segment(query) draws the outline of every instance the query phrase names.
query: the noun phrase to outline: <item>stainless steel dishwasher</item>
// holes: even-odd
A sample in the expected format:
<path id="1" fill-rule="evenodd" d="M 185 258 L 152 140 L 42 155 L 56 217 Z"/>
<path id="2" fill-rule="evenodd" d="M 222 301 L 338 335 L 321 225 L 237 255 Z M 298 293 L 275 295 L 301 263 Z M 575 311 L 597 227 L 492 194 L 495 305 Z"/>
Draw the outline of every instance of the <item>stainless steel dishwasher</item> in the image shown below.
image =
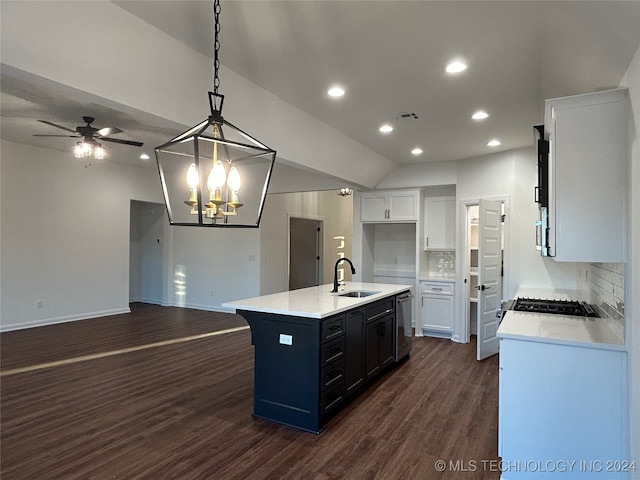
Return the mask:
<path id="1" fill-rule="evenodd" d="M 412 294 L 407 292 L 396 296 L 396 327 L 394 347 L 394 361 L 397 362 L 408 356 L 412 347 Z"/>

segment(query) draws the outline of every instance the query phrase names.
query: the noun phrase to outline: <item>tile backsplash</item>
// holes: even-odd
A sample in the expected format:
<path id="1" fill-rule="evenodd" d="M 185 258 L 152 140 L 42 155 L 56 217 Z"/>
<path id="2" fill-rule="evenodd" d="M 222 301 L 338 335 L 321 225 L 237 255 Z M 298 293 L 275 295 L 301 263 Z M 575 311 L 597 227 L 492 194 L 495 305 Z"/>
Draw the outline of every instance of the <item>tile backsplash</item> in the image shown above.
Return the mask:
<path id="1" fill-rule="evenodd" d="M 428 276 L 433 278 L 444 277 L 451 277 L 455 276 L 455 251 L 430 251 L 425 252 L 427 261 L 426 263 Z"/>
<path id="2" fill-rule="evenodd" d="M 601 317 L 607 317 L 617 321 L 622 328 L 624 328 L 624 300 L 625 296 L 624 273 L 624 264 L 610 263 L 593 263 L 589 264 L 582 264 L 580 268 L 580 277 L 583 281 L 582 289 L 586 290 L 590 300 Z"/>

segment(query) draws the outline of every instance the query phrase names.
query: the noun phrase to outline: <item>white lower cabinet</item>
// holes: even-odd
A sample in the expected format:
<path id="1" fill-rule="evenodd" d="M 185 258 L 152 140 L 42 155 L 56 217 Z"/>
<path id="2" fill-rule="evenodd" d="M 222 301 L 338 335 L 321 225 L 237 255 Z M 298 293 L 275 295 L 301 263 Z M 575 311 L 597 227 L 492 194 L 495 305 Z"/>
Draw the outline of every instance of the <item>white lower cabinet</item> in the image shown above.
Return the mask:
<path id="1" fill-rule="evenodd" d="M 498 454 L 501 458 L 501 480 L 569 478 L 567 479 L 628 479 L 640 466 L 628 457 L 629 420 L 626 407 L 627 385 L 627 352 L 619 350 L 510 339 L 502 338 L 500 348 L 499 396 L 499 429 Z"/>
<path id="2" fill-rule="evenodd" d="M 421 303 L 421 327 L 423 335 L 451 338 L 454 303 L 454 282 L 420 281 Z"/>

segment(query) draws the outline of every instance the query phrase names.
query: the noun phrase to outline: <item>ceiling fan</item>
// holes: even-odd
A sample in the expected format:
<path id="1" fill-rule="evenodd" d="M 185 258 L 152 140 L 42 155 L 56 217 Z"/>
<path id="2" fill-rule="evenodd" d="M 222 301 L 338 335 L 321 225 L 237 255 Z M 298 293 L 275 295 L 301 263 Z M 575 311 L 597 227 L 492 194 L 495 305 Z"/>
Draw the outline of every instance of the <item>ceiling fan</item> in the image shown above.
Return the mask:
<path id="1" fill-rule="evenodd" d="M 43 137 L 59 137 L 82 138 L 83 140 L 77 144 L 74 151 L 77 157 L 89 156 L 93 153 L 94 156 L 98 155 L 103 156 L 104 150 L 97 140 L 140 147 L 144 144 L 141 142 L 108 137 L 108 135 L 114 135 L 122 132 L 122 130 L 116 127 L 106 127 L 99 129 L 91 125 L 95 119 L 89 116 L 82 117 L 86 125 L 77 126 L 74 130 L 46 120 L 37 120 L 40 122 L 75 134 L 74 135 L 50 134 L 35 134 L 32 136 Z"/>

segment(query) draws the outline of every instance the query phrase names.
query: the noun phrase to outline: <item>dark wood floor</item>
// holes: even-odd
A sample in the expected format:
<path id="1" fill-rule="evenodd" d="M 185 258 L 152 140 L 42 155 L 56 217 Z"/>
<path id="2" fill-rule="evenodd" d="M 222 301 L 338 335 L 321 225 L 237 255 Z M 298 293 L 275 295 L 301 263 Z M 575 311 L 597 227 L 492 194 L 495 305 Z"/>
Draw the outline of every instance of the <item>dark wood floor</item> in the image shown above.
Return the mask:
<path id="1" fill-rule="evenodd" d="M 416 338 L 410 359 L 384 376 L 331 421 L 320 435 L 312 435 L 252 417 L 253 350 L 249 329 L 182 341 L 187 337 L 247 325 L 241 316 L 140 304 L 132 304 L 133 313 L 1 334 L 0 477 L 4 480 L 43 479 L 271 479 L 276 480 L 383 479 L 387 480 L 498 479 L 497 461 L 498 358 L 475 362 L 475 343 L 464 345 L 436 338 Z M 445 472 L 435 469 L 438 459 L 445 461 Z M 78 360 L 60 364 L 52 363 L 74 358 Z M 152 348 L 135 348 L 161 342 Z"/>

